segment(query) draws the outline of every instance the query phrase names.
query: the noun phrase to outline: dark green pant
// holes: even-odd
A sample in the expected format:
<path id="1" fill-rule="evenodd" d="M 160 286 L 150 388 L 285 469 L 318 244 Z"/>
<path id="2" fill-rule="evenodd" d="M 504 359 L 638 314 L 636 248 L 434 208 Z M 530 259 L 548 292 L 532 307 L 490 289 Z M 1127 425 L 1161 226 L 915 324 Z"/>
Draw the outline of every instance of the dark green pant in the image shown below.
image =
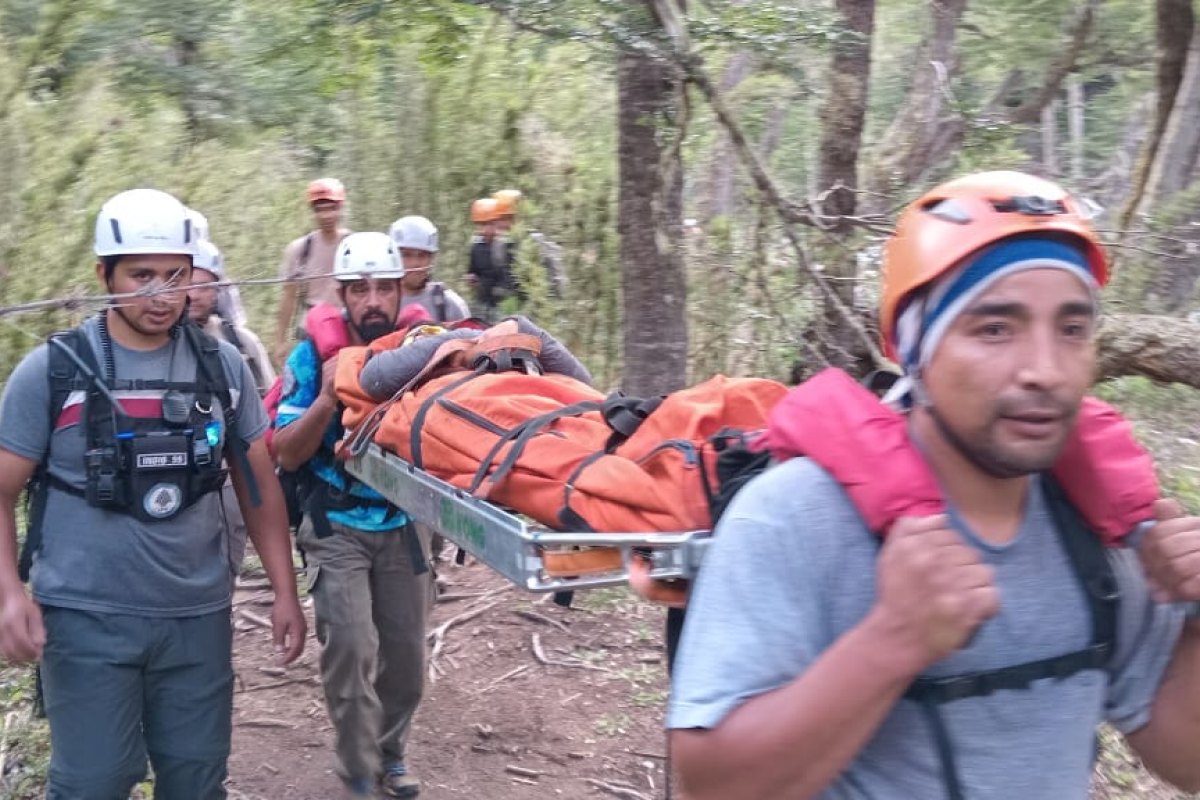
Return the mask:
<path id="1" fill-rule="evenodd" d="M 41 666 L 52 747 L 46 800 L 126 800 L 134 786 L 146 776 L 147 757 L 155 773 L 155 800 L 224 800 L 227 763 L 230 748 L 233 677 L 231 661 L 232 629 L 228 610 L 197 617 L 170 619 L 85 612 L 57 607 L 43 607 L 47 637 Z"/>
<path id="2" fill-rule="evenodd" d="M 411 534 L 403 529 L 371 533 L 331 523 L 332 536 L 317 538 L 310 517 L 306 515 L 297 539 L 308 556 L 310 590 L 315 602 L 316 634 L 322 646 L 320 666 L 328 713 L 336 731 L 340 775 L 346 779 L 373 779 L 391 764 L 403 763 L 412 720 L 423 694 L 425 661 L 425 624 L 429 598 L 430 572 L 415 570 Z"/>

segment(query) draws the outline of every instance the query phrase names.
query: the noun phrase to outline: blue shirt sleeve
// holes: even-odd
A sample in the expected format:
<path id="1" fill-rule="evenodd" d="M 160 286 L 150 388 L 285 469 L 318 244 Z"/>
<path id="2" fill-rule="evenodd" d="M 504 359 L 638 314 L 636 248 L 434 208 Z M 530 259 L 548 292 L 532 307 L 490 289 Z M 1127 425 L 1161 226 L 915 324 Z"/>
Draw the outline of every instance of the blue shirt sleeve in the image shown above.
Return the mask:
<path id="1" fill-rule="evenodd" d="M 315 401 L 320 390 L 322 366 L 312 342 L 306 340 L 299 343 L 288 357 L 284 368 L 282 393 L 275 423 L 276 428 L 282 428 L 300 418 Z"/>

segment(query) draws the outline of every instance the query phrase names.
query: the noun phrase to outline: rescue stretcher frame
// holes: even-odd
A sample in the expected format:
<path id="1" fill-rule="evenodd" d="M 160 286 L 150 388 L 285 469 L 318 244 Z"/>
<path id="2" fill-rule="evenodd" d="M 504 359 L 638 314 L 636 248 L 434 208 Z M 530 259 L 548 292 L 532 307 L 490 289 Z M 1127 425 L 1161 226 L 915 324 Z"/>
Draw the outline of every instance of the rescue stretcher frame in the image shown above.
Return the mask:
<path id="1" fill-rule="evenodd" d="M 358 456 L 347 459 L 345 469 L 406 512 L 417 522 L 423 523 L 518 586 L 535 593 L 556 592 L 619 585 L 627 581 L 628 566 L 636 550 L 650 558 L 652 576 L 659 579 L 692 578 L 697 573 L 711 539 L 711 531 L 605 533 L 557 531 L 528 521 L 504 508 L 475 497 L 470 493 L 428 473 L 372 442 Z M 542 558 L 545 553 L 582 548 L 612 548 L 620 551 L 622 568 L 600 574 L 570 576 L 550 575 Z"/>

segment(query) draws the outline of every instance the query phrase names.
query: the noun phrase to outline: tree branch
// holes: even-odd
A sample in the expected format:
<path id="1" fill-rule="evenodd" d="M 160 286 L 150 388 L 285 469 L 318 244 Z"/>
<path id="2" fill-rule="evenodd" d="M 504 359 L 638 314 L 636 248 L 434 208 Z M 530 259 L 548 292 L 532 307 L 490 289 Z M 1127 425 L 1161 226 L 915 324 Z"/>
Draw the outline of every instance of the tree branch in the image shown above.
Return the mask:
<path id="1" fill-rule="evenodd" d="M 1085 47 L 1095 19 L 1095 12 L 1100 0 L 1086 0 L 1083 6 L 1078 9 L 1066 30 L 1070 40 L 1067 46 L 1060 54 L 1047 73 L 1040 89 L 1033 99 L 1022 104 L 1012 111 L 1009 116 L 1011 122 L 1018 124 L 1028 124 L 1038 121 L 1043 110 L 1061 89 L 1062 84 L 1066 77 L 1074 68 Z"/>
<path id="2" fill-rule="evenodd" d="M 1142 376 L 1156 381 L 1180 384 L 1200 389 L 1200 323 L 1174 317 L 1142 315 L 1111 315 L 1103 318 L 1098 340 L 1098 356 L 1097 381 L 1126 376 Z"/>

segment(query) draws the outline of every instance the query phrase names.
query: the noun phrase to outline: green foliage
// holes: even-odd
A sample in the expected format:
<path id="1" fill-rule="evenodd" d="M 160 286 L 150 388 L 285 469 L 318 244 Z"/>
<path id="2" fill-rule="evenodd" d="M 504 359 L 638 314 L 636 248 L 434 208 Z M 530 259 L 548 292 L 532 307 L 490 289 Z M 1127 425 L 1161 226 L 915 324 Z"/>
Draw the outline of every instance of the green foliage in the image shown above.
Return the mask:
<path id="1" fill-rule="evenodd" d="M 528 198 L 521 223 L 560 243 L 571 287 L 561 300 L 535 290 L 529 308 L 587 362 L 602 386 L 620 383 L 622 290 L 617 254 L 614 55 L 618 46 L 657 50 L 667 45 L 644 6 L 617 0 L 288 0 L 200 0 L 51 2 L 0 1 L 0 152 L 6 215 L 0 219 L 0 289 L 6 303 L 97 290 L 90 253 L 92 215 L 107 196 L 131 185 L 153 185 L 173 192 L 206 213 L 235 277 L 273 277 L 285 243 L 310 227 L 301 188 L 317 174 L 339 175 L 349 186 L 348 224 L 357 229 L 383 229 L 402 213 L 422 213 L 442 228 L 437 275 L 468 296 L 461 282 L 473 229 L 465 213 L 471 201 L 503 187 L 520 188 Z M 712 162 L 733 158 L 713 117 L 694 92 L 685 140 L 685 214 L 701 221 L 685 244 L 691 283 L 693 380 L 721 370 L 785 377 L 793 361 L 810 357 L 800 332 L 821 310 L 820 299 L 774 217 L 737 169 L 734 210 L 721 220 L 705 215 Z M 689 3 L 691 44 L 717 80 L 738 52 L 752 55 L 748 73 L 725 97 L 786 196 L 804 199 L 813 187 L 820 127 L 818 115 L 830 47 L 846 35 L 830 3 L 810 0 Z M 1028 97 L 1061 49 L 1070 9 L 1055 1 L 971 3 L 958 34 L 959 68 L 946 87 L 950 110 L 968 120 L 963 148 L 926 179 L 957 170 L 1031 165 L 1039 157 L 1037 140 L 998 113 L 984 113 L 1011 69 L 1022 75 L 1001 111 Z M 1088 94 L 1086 171 L 1102 172 L 1125 128 L 1130 104 L 1152 86 L 1153 10 L 1136 0 L 1101 3 L 1081 68 Z M 877 7 L 867 145 L 871 146 L 907 98 L 919 45 L 931 27 L 925 0 L 897 0 Z M 0 318 L 0 376 L 44 333 L 71 323 L 88 309 Z M 270 336 L 279 290 L 247 287 L 242 293 L 255 328 Z M 828 265 L 872 241 L 861 236 L 829 246 L 820 232 L 801 230 L 798 241 Z M 538 282 L 529 253 L 521 253 L 527 281 Z M 857 293 L 869 303 L 870 285 Z"/>

